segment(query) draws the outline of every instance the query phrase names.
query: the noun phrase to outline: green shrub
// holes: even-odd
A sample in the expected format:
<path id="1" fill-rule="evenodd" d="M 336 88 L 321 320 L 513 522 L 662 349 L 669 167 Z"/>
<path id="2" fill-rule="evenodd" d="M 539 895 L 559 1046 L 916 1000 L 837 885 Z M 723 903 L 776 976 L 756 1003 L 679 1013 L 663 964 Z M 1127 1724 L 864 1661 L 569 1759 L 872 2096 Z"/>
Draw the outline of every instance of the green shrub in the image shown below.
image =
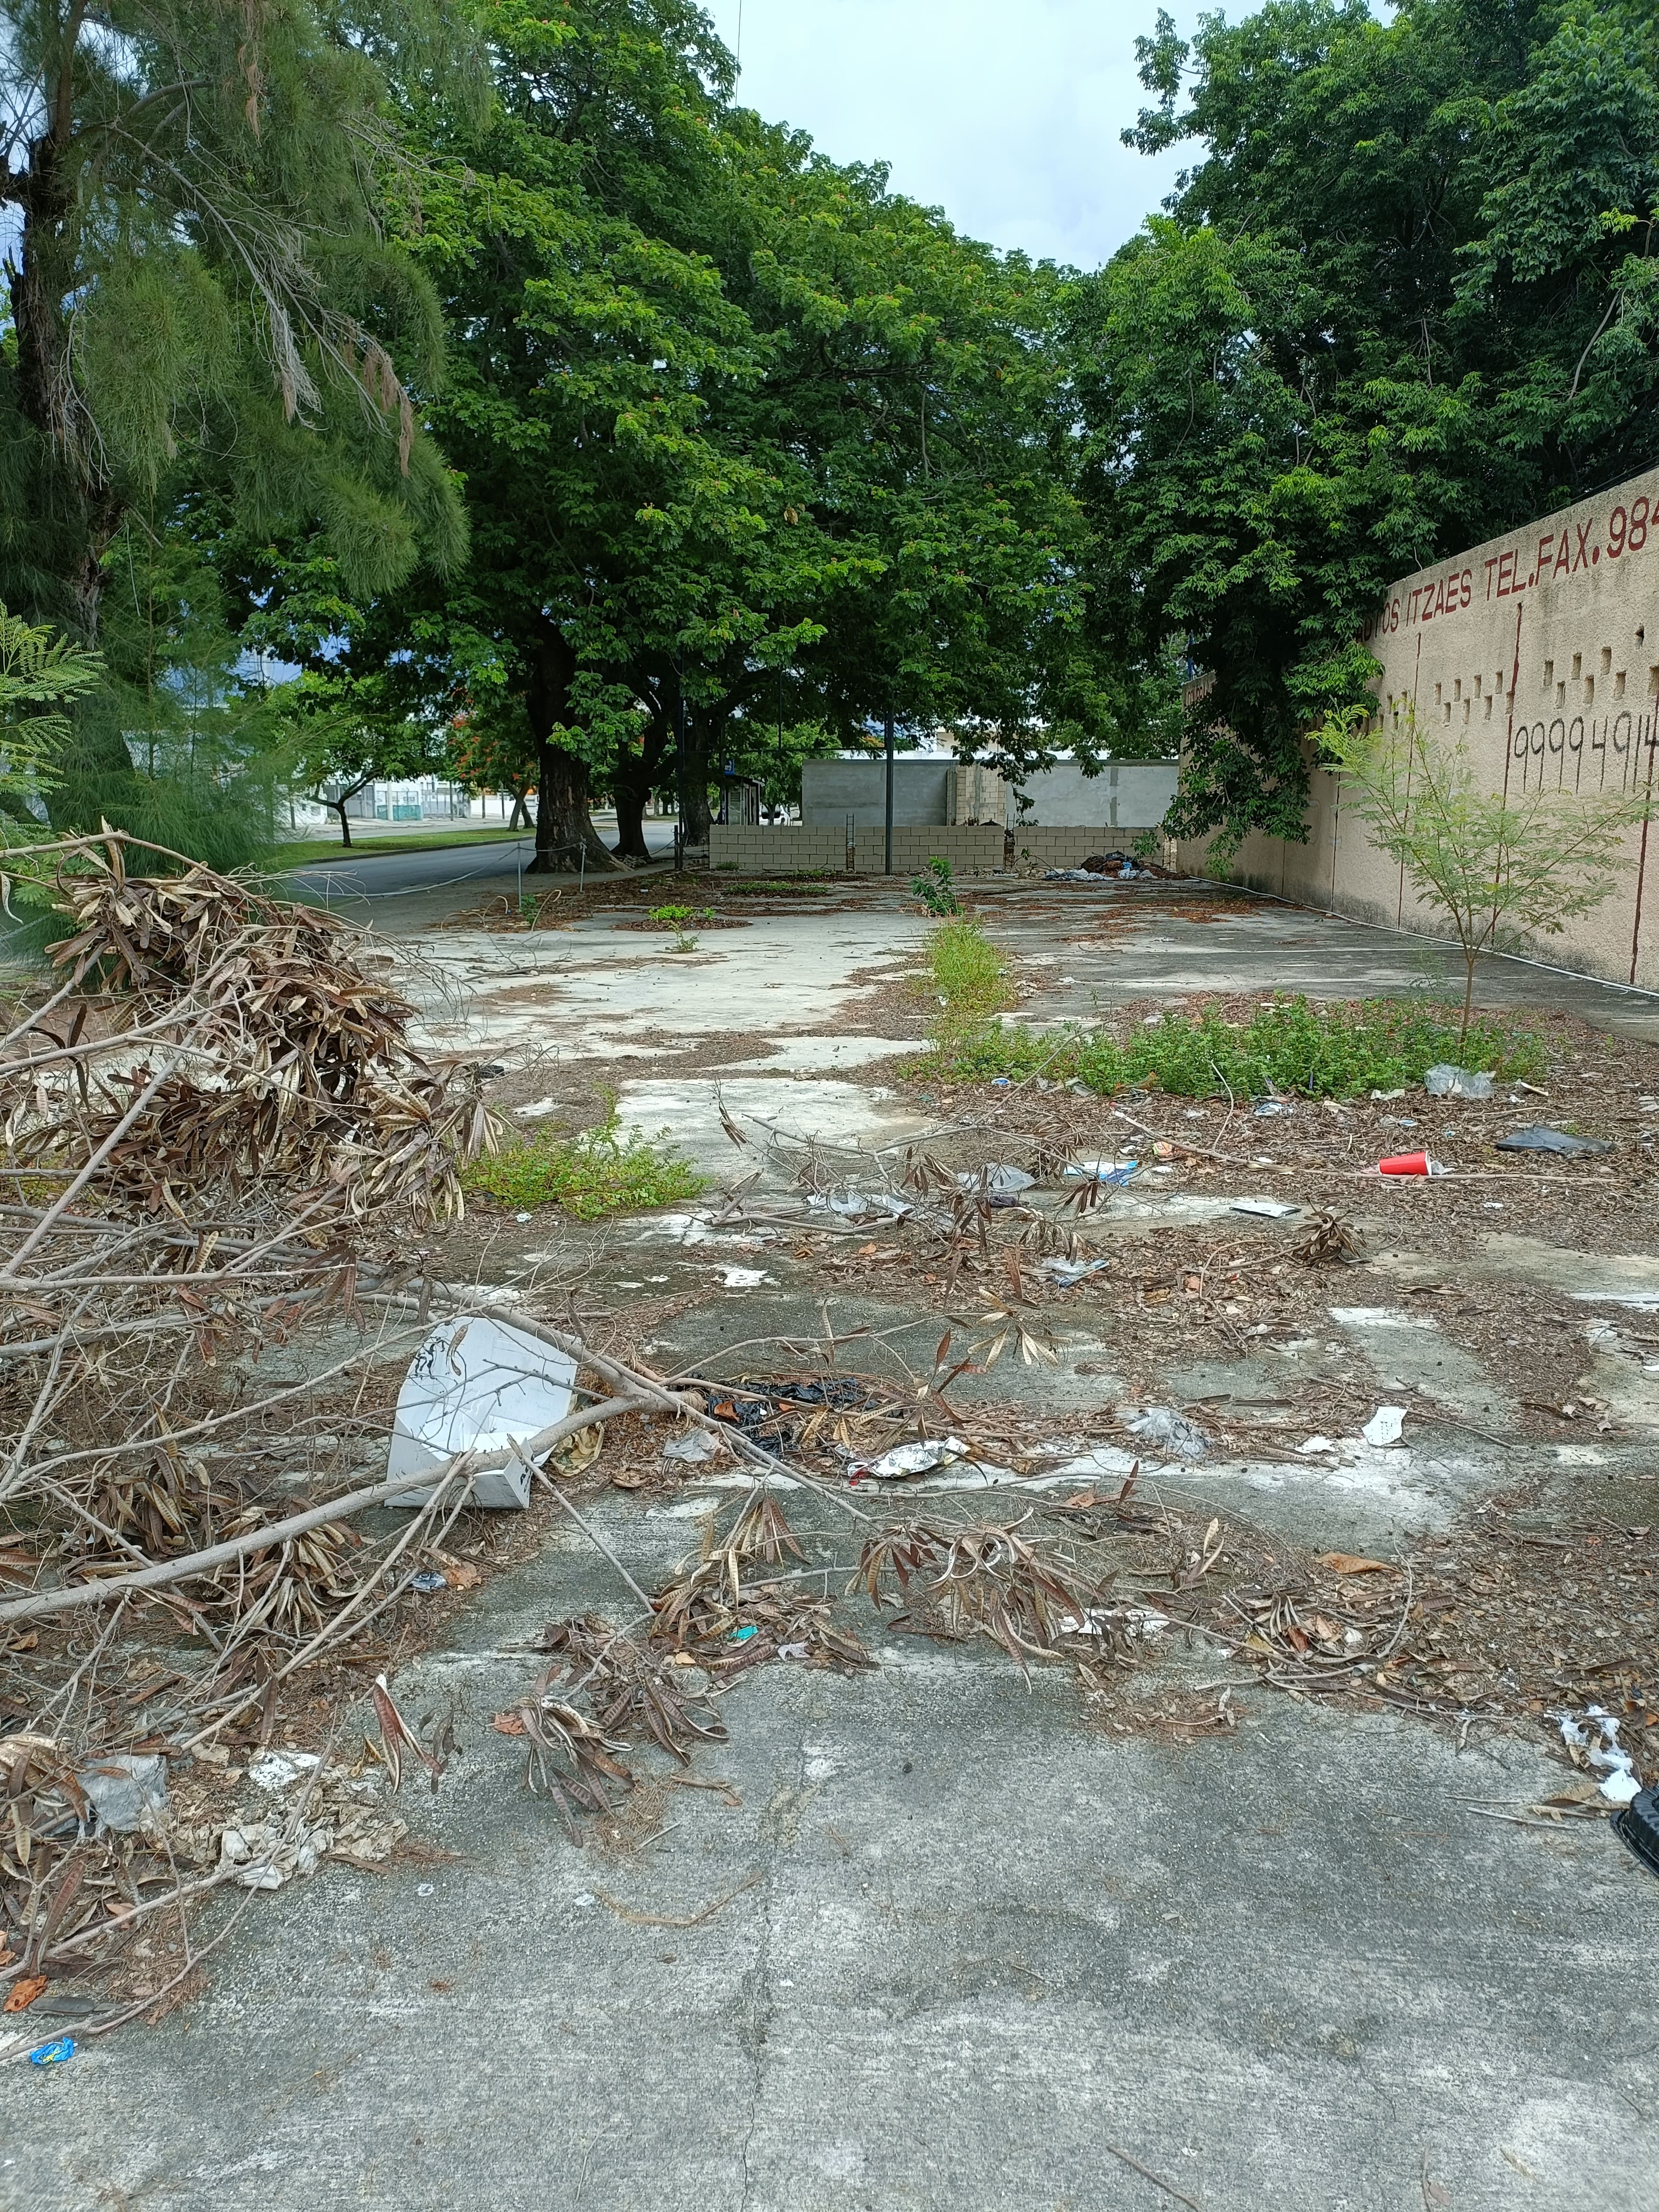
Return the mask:
<path id="1" fill-rule="evenodd" d="M 1055 1080 L 1079 1080 L 1103 1094 L 1149 1080 L 1172 1095 L 1257 1097 L 1275 1091 L 1339 1098 L 1419 1084 L 1427 1066 L 1444 1060 L 1505 1079 L 1536 1079 L 1547 1066 L 1542 1040 L 1525 1028 L 1484 1017 L 1473 1022 L 1460 1047 L 1460 1022 L 1449 1007 L 1389 1000 L 1317 1006 L 1300 996 L 1268 1000 L 1243 1024 L 1228 1023 L 1212 1008 L 1194 1018 L 1172 1012 L 1122 1037 L 1076 1027 L 1045 1033 L 1002 1026 L 988 1018 L 939 1032 L 928 1074 L 935 1079 L 981 1079 L 1043 1074 Z"/>
<path id="2" fill-rule="evenodd" d="M 698 1195 L 706 1180 L 688 1163 L 650 1141 L 637 1127 L 623 1133 L 614 1115 L 604 1124 L 569 1137 L 547 1127 L 528 1140 L 475 1162 L 463 1175 L 465 1187 L 515 1209 L 554 1205 L 579 1220 L 592 1221 L 615 1213 L 647 1211 Z"/>
<path id="3" fill-rule="evenodd" d="M 951 864 L 946 856 L 933 856 L 928 860 L 927 871 L 912 878 L 910 889 L 920 898 L 930 914 L 940 917 L 957 915 L 961 910 L 951 881 Z"/>

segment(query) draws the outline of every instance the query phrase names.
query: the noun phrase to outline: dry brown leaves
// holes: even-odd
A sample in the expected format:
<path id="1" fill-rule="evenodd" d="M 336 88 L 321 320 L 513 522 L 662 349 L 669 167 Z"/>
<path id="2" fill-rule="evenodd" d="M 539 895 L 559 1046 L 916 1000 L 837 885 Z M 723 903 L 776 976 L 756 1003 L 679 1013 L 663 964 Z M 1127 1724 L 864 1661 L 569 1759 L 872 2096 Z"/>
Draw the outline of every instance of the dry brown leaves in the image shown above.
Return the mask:
<path id="1" fill-rule="evenodd" d="M 982 1634 L 997 1642 L 1025 1673 L 1030 1658 L 1055 1656 L 1060 1636 L 1087 1633 L 1100 1614 L 1109 1588 L 1032 1530 L 982 1523 L 951 1528 L 918 1521 L 889 1527 L 864 1545 L 857 1577 L 872 1603 L 908 1606 L 902 1618 L 919 1632 L 954 1640 Z"/>

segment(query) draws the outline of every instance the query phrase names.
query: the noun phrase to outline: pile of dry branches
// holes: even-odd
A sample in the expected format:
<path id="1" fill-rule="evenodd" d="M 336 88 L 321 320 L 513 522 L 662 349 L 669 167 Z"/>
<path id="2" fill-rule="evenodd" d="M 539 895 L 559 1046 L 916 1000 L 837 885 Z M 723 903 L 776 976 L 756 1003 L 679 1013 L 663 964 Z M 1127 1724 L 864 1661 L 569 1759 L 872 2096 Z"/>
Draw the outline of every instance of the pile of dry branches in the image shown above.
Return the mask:
<path id="1" fill-rule="evenodd" d="M 39 1738 L 32 1765 L 14 1763 L 9 1830 L 0 1848 L 0 1910 L 9 1916 L 13 1972 L 40 1960 L 55 1864 L 85 1847 L 85 1810 L 29 1782 L 37 1767 L 60 1778 L 99 1753 L 120 1723 L 110 1698 L 134 1665 L 135 1588 L 151 1588 L 206 1662 L 174 1670 L 175 1695 L 136 1708 L 174 1736 L 246 1703 L 337 1629 L 350 1633 L 380 1595 L 386 1562 L 327 1509 L 296 1528 L 292 1401 L 361 1356 L 365 1324 L 415 1337 L 426 1234 L 461 1212 L 460 1169 L 494 1135 L 474 1078 L 422 1057 L 410 1042 L 410 1005 L 372 969 L 356 934 L 330 915 L 273 900 L 199 866 L 139 874 L 149 848 L 111 831 L 29 852 L 56 868 L 56 902 L 72 927 L 52 952 L 59 980 L 15 993 L 1 1049 L 0 1493 L 9 1593 L 0 1612 L 0 1696 L 8 1728 Z M 72 1620 L 100 1623 L 89 1642 L 55 1626 L 73 1606 Z"/>

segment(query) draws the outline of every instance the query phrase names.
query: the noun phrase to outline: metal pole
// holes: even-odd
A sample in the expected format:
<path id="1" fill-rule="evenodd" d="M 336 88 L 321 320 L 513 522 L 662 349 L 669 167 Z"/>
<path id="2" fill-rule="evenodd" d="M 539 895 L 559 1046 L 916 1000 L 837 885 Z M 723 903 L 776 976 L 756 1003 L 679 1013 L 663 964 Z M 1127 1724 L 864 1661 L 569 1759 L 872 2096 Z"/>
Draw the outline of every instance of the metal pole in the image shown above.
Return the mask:
<path id="1" fill-rule="evenodd" d="M 895 757 L 895 718 L 889 713 L 884 722 L 885 763 L 884 820 L 884 873 L 890 877 L 893 872 L 893 849 Z"/>
<path id="2" fill-rule="evenodd" d="M 686 839 L 686 787 L 685 784 L 686 750 L 685 712 L 683 686 L 683 667 L 677 656 L 676 676 L 675 726 L 677 754 L 676 765 L 678 822 L 675 836 L 675 856 L 677 871 L 684 866 Z"/>

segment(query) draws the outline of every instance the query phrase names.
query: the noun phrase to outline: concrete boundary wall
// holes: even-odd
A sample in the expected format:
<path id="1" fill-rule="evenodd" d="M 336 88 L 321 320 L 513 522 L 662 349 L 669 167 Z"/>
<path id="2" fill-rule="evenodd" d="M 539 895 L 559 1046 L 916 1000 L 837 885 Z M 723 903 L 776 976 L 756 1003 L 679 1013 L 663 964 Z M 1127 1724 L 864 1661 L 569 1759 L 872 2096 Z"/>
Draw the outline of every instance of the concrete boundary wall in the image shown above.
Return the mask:
<path id="1" fill-rule="evenodd" d="M 781 875 L 807 870 L 849 871 L 845 826 L 786 825 L 764 829 L 713 825 L 710 830 L 709 865 L 712 870 L 732 866 L 747 874 Z M 896 826 L 893 834 L 893 865 L 896 874 L 914 875 L 935 854 L 949 858 L 954 873 L 963 876 L 986 874 L 1002 868 L 1005 836 L 1000 827 L 961 825 Z M 884 869 L 884 834 L 858 827 L 852 872 L 879 875 Z"/>
<path id="2" fill-rule="evenodd" d="M 1005 861 L 1006 834 L 1000 826 L 961 824 L 925 826 L 894 825 L 894 872 L 913 876 L 935 854 L 949 858 L 954 874 L 965 877 L 1001 872 L 1039 874 L 1050 868 L 1074 868 L 1091 855 L 1111 850 L 1129 851 L 1141 827 L 1052 826 L 1028 823 L 1014 831 L 1012 864 Z M 709 865 L 712 869 L 734 868 L 746 874 L 781 875 L 809 870 L 848 871 L 845 829 L 810 825 L 750 827 L 715 825 L 710 830 Z M 884 873 L 884 842 L 883 831 L 858 828 L 851 872 L 864 875 Z"/>
<path id="3" fill-rule="evenodd" d="M 733 866 L 744 873 L 781 875 L 807 870 L 846 871 L 848 849 L 844 828 L 806 825 L 756 826 L 713 824 L 709 832 L 709 862 L 711 868 Z"/>
<path id="4" fill-rule="evenodd" d="M 1492 790 L 1520 799 L 1534 791 L 1659 793 L 1656 788 L 1659 702 L 1659 471 L 1654 471 L 1407 578 L 1394 586 L 1364 636 L 1383 670 L 1376 688 L 1382 724 L 1413 714 L 1422 731 L 1466 743 Z M 1328 774 L 1314 772 L 1305 844 L 1253 836 L 1222 874 L 1297 902 L 1441 937 L 1448 924 L 1414 896 L 1402 869 L 1373 847 Z M 1609 981 L 1659 990 L 1659 844 L 1646 817 L 1623 839 L 1624 869 L 1612 895 L 1590 915 L 1561 930 L 1505 947 Z M 1207 842 L 1181 846 L 1181 867 L 1209 873 Z"/>

